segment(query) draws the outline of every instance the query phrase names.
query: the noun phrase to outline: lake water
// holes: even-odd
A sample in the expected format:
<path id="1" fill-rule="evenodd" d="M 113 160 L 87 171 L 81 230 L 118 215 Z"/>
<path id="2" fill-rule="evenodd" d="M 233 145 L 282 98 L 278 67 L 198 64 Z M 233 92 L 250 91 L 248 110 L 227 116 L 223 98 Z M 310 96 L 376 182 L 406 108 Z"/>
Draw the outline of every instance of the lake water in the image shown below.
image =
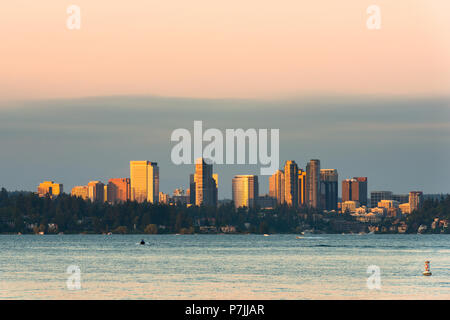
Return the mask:
<path id="1" fill-rule="evenodd" d="M 450 235 L 307 235 L 298 240 L 294 235 L 191 235 L 0 235 L 0 299 L 450 299 Z M 81 290 L 68 290 L 66 283 L 69 276 L 66 272 L 69 265 L 79 266 L 81 273 Z M 367 284 L 367 267 L 374 264 L 380 268 L 381 288 L 369 290 Z M 431 260 L 432 277 L 426 277 L 422 275 L 425 260 Z M 140 239 L 146 239 L 147 245 L 139 245 Z"/>

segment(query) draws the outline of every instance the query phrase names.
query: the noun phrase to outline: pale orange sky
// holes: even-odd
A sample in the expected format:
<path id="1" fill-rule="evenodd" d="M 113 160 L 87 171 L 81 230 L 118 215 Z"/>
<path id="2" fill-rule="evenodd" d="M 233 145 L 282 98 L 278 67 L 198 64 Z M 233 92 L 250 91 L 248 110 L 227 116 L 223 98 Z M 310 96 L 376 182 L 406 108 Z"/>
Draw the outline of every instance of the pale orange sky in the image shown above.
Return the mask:
<path id="1" fill-rule="evenodd" d="M 310 1 L 288 0 L 169 0 L 165 1 L 139 0 L 128 1 L 98 0 L 15 0 L 1 2 L 0 8 L 0 99 L 68 98 L 86 96 L 150 94 L 168 96 L 261 98 L 326 93 L 343 94 L 418 95 L 450 95 L 450 0 L 411 0 L 403 1 L 381 0 L 326 0 Z M 66 29 L 67 8 L 71 3 L 81 6 L 81 30 Z M 381 30 L 367 30 L 367 7 L 372 4 L 380 5 L 382 19 Z"/>

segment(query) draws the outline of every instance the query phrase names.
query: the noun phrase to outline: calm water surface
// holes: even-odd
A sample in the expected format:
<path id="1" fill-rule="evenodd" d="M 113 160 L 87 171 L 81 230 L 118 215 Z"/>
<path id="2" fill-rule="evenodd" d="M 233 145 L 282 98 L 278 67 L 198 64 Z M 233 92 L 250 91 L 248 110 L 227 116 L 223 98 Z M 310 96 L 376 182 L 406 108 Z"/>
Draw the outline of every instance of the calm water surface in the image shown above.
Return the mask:
<path id="1" fill-rule="evenodd" d="M 273 235 L 266 237 L 258 235 L 46 235 L 0 235 L 0 299 L 450 299 L 450 235 L 308 235 L 298 240 L 295 235 Z M 78 265 L 81 270 L 81 290 L 68 290 L 66 284 L 68 276 L 66 270 L 69 265 Z M 367 289 L 368 265 L 378 265 L 381 271 L 381 290 L 371 290 Z M 422 275 L 424 260 L 430 260 L 433 276 L 427 278 Z M 148 245 L 142 246 L 137 243 L 144 238 Z"/>

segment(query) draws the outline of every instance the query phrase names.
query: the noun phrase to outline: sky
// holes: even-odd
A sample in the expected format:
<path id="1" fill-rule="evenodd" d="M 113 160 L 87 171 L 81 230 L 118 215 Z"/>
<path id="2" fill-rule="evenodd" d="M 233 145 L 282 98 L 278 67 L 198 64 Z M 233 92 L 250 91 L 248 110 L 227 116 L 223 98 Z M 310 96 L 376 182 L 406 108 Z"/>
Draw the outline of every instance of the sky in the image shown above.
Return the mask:
<path id="1" fill-rule="evenodd" d="M 326 0 L 310 1 L 288 0 L 230 0 L 226 1 L 210 0 L 136 0 L 132 1 L 90 0 L 17 0 L 1 2 L 0 7 L 0 71 L 0 99 L 65 98 L 126 94 L 208 98 L 276 98 L 309 94 L 416 94 L 425 95 L 448 94 L 450 89 L 450 18 L 450 2 L 446 0 L 414 0 L 402 1 L 380 0 Z M 72 4 L 79 5 L 81 12 L 81 29 L 71 31 L 66 27 L 67 7 Z M 368 30 L 366 23 L 370 15 L 365 11 L 372 4 L 379 5 L 381 16 L 381 30 Z"/>
<path id="2" fill-rule="evenodd" d="M 229 128 L 280 129 L 280 169 L 286 160 L 294 160 L 304 170 L 309 159 L 321 159 L 321 168 L 334 168 L 338 170 L 340 180 L 357 176 L 368 176 L 369 191 L 389 190 L 399 193 L 406 193 L 413 190 L 422 190 L 427 193 L 450 192 L 450 99 L 428 98 L 332 97 L 274 100 L 232 99 L 219 99 L 113 96 L 81 99 L 60 99 L 11 103 L 0 112 L 0 171 L 1 175 L 0 184 L 11 190 L 34 190 L 42 180 L 53 180 L 64 184 L 65 191 L 69 191 L 75 185 L 84 185 L 93 180 L 107 181 L 111 178 L 129 177 L 129 160 L 148 160 L 157 162 L 160 168 L 160 190 L 169 194 L 177 187 L 188 188 L 189 174 L 194 172 L 194 165 L 174 165 L 171 160 L 171 150 L 177 143 L 170 140 L 174 129 L 185 128 L 193 134 L 194 120 L 202 120 L 204 129 L 216 128 L 222 131 Z M 219 198 L 231 198 L 231 178 L 238 174 L 260 174 L 260 165 L 215 165 L 213 170 L 219 174 Z M 268 192 L 268 176 L 260 176 L 260 193 Z"/>
<path id="3" fill-rule="evenodd" d="M 171 1 L 42 0 L 16 0 L 0 3 L 0 185 L 10 190 L 35 190 L 38 183 L 46 179 L 64 183 L 66 191 L 92 180 L 129 176 L 129 160 L 149 160 L 158 162 L 161 170 L 161 191 L 171 193 L 175 187 L 188 187 L 188 176 L 194 166 L 174 166 L 170 160 L 170 133 L 177 128 L 192 130 L 194 120 L 202 120 L 206 128 L 280 128 L 280 166 L 288 159 L 295 160 L 303 169 L 309 159 L 320 158 L 323 168 L 337 168 L 340 179 L 367 175 L 370 190 L 391 190 L 400 194 L 419 189 L 427 193 L 450 192 L 450 18 L 450 2 L 446 0 L 427 0 L 391 1 L 386 0 L 248 1 L 175 0 Z M 231 197 L 231 179 L 234 174 L 259 174 L 258 166 L 224 166 L 215 167 L 221 178 L 219 198 Z M 81 10 L 81 29 L 69 30 L 66 26 L 68 5 L 77 4 Z M 380 7 L 381 26 L 380 30 L 368 30 L 366 23 L 370 15 L 365 10 L 374 3 Z M 260 190 L 267 193 L 267 177 L 261 177 Z"/>

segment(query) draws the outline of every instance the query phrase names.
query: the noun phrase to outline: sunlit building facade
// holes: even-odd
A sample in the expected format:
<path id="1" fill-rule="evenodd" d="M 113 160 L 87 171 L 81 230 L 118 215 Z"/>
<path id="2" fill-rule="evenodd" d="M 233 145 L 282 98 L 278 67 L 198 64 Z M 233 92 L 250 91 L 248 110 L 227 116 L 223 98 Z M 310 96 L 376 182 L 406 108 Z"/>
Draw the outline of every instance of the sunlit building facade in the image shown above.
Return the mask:
<path id="1" fill-rule="evenodd" d="M 110 203 L 116 203 L 125 202 L 131 199 L 131 185 L 130 178 L 115 178 L 109 180 L 107 187 L 107 201 Z"/>
<path id="2" fill-rule="evenodd" d="M 314 159 L 307 164 L 306 169 L 306 206 L 313 208 L 320 208 L 320 160 Z"/>
<path id="3" fill-rule="evenodd" d="M 71 195 L 75 197 L 79 197 L 83 199 L 84 200 L 88 200 L 89 198 L 89 190 L 88 186 L 74 186 L 71 191 Z"/>
<path id="4" fill-rule="evenodd" d="M 255 175 L 236 175 L 232 180 L 232 195 L 234 204 L 236 208 L 242 207 L 253 208 L 255 205 L 258 197 L 259 191 L 258 177 Z"/>
<path id="5" fill-rule="evenodd" d="M 196 160 L 195 169 L 195 173 L 191 179 L 190 187 L 191 197 L 191 201 L 195 201 L 195 205 L 200 206 L 200 205 L 211 206 L 217 206 L 218 184 L 218 175 L 213 176 L 213 168 L 212 164 L 207 164 L 202 157 Z M 191 193 L 195 190 L 195 196 Z"/>
<path id="6" fill-rule="evenodd" d="M 103 202 L 105 201 L 104 188 L 105 187 L 103 183 L 99 181 L 90 181 L 88 184 L 88 198 L 93 202 L 95 202 L 99 201 Z"/>
<path id="7" fill-rule="evenodd" d="M 130 161 L 130 174 L 131 196 L 131 201 L 157 203 L 159 199 L 159 168 L 156 162 L 144 161 Z"/>
<path id="8" fill-rule="evenodd" d="M 299 169 L 298 172 L 298 203 L 300 207 L 305 205 L 306 199 L 306 171 Z"/>
<path id="9" fill-rule="evenodd" d="M 54 183 L 53 181 L 45 181 L 42 183 L 38 185 L 37 192 L 39 196 L 40 197 L 44 197 L 46 196 L 55 197 L 63 193 L 63 184 Z"/>
<path id="10" fill-rule="evenodd" d="M 392 200 L 393 193 L 390 191 L 372 191 L 370 194 L 370 203 L 372 208 L 376 208 L 381 200 Z"/>
<path id="11" fill-rule="evenodd" d="M 285 190 L 284 171 L 280 170 L 277 170 L 273 175 L 269 177 L 269 196 L 272 198 L 276 199 L 277 206 L 278 205 L 282 205 L 285 201 Z"/>
<path id="12" fill-rule="evenodd" d="M 289 206 L 294 207 L 298 207 L 298 167 L 294 160 L 290 160 L 286 162 L 284 167 L 285 195 L 285 203 Z"/>
<path id="13" fill-rule="evenodd" d="M 342 201 L 358 201 L 362 205 L 367 206 L 368 202 L 367 191 L 368 193 L 367 177 L 355 177 L 352 179 L 346 179 L 342 181 Z"/>

